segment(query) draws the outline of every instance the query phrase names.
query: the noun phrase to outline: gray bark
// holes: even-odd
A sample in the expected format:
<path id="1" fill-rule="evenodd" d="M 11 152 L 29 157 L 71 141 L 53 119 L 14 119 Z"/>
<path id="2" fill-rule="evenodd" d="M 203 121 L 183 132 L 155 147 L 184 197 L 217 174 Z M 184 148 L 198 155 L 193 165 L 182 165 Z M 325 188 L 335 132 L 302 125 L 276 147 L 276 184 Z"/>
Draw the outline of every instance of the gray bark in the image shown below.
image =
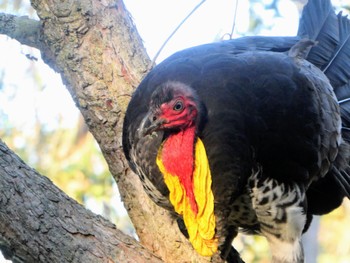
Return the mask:
<path id="1" fill-rule="evenodd" d="M 121 232 L 111 223 L 102 217 L 94 214 L 70 198 L 56 187 L 52 183 L 48 178 L 40 175 L 33 169 L 29 167 L 4 144 L 0 140 L 0 247 L 5 257 L 15 262 L 83 262 L 87 263 L 110 262 L 164 262 L 153 255 L 136 241 Z"/>

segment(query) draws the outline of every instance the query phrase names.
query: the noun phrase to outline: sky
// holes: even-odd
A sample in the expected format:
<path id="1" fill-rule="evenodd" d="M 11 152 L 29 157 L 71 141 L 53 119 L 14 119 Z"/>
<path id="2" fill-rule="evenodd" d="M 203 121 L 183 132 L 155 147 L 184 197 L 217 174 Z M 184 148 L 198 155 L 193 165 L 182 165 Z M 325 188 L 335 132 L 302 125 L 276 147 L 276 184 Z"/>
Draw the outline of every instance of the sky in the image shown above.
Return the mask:
<path id="1" fill-rule="evenodd" d="M 149 0 L 145 1 L 135 0 L 125 0 L 126 7 L 131 13 L 148 52 L 152 59 L 165 40 L 175 28 L 183 19 L 200 1 L 198 0 Z M 207 0 L 185 23 L 167 45 L 160 57 L 158 61 L 159 62 L 176 51 L 196 45 L 212 42 L 216 39 L 220 38 L 226 33 L 231 32 L 236 4 L 236 0 Z M 273 12 L 264 10 L 263 4 L 267 4 L 271 2 L 270 0 L 264 0 L 253 6 L 262 17 L 266 25 L 272 27 L 260 33 L 266 35 L 295 35 L 297 31 L 299 15 L 298 11 L 294 3 L 289 0 L 283 0 L 279 1 L 281 17 L 276 20 L 273 16 Z M 237 8 L 234 37 L 245 36 L 249 25 L 249 0 L 239 0 Z"/>

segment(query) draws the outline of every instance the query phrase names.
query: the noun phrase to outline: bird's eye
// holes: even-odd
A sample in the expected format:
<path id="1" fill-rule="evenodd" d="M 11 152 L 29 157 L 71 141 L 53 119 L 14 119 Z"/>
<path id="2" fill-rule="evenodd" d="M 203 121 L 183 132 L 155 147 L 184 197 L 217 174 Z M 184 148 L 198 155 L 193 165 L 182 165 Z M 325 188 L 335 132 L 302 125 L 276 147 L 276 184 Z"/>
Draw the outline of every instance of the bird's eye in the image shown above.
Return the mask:
<path id="1" fill-rule="evenodd" d="M 181 101 L 176 101 L 173 107 L 173 110 L 178 111 L 184 110 L 183 109 L 183 102 Z"/>

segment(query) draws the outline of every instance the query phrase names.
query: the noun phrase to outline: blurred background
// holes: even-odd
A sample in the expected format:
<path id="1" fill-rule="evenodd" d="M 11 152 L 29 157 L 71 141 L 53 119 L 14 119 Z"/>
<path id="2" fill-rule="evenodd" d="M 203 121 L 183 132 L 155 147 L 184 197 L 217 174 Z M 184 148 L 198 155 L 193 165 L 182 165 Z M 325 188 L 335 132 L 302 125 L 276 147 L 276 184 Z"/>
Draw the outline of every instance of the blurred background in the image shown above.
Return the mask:
<path id="1" fill-rule="evenodd" d="M 137 237 L 121 201 L 116 184 L 109 172 L 107 166 L 96 142 L 88 131 L 80 114 L 62 83 L 60 76 L 42 62 L 39 51 L 22 45 L 0 34 L 0 138 L 27 163 L 44 175 L 48 176 L 59 188 L 94 212 L 102 215 L 110 220 L 126 233 Z M 236 20 L 233 38 L 248 35 L 296 35 L 301 10 L 306 1 L 274 0 L 238 0 Z M 132 15 L 149 55 L 152 59 L 171 32 L 200 1 L 188 0 L 123 0 Z M 190 46 L 206 43 L 228 38 L 226 34 L 231 33 L 236 4 L 236 0 L 207 0 L 169 42 L 157 60 L 158 63 L 174 52 Z M 341 263 L 350 262 L 350 202 L 346 201 L 339 209 L 324 217 L 315 219 L 306 244 L 306 253 L 309 258 L 307 263 Z M 261 263 L 269 262 L 269 253 L 266 241 L 262 237 L 239 236 L 235 241 L 235 246 L 241 253 L 246 262 Z M 0 12 L 24 15 L 38 19 L 28 0 L 0 0 Z M 350 5 L 347 0 L 332 1 L 337 10 L 350 10 Z M 2 258 L 0 253 L 0 263 L 9 262 Z"/>

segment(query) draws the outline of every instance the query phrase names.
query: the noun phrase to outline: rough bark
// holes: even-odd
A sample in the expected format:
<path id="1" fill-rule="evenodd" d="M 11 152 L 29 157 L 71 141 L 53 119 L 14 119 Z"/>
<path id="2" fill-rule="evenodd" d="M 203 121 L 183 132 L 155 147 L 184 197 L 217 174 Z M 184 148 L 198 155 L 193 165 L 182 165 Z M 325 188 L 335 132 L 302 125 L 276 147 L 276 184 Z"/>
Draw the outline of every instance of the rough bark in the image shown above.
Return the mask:
<path id="1" fill-rule="evenodd" d="M 104 0 L 65 0 L 31 0 L 32 4 L 40 18 L 40 22 L 23 17 L 19 18 L 0 14 L 0 33 L 14 38 L 23 43 L 40 49 L 44 61 L 61 74 L 63 81 L 70 92 L 77 106 L 80 110 L 91 132 L 99 144 L 112 174 L 116 180 L 124 203 L 142 244 L 166 262 L 207 262 L 208 260 L 197 255 L 188 242 L 179 232 L 176 224 L 169 216 L 167 212 L 155 206 L 145 194 L 136 175 L 129 170 L 121 149 L 121 132 L 124 113 L 132 92 L 146 72 L 149 60 L 133 22 L 122 1 Z M 60 195 L 50 200 L 51 193 L 42 197 L 40 204 L 46 204 L 48 209 L 40 208 L 40 222 L 36 210 L 36 185 L 43 181 L 50 185 L 46 178 L 32 176 L 28 178 L 28 184 L 20 183 L 19 177 L 7 187 L 2 186 L 7 200 L 12 194 L 21 198 L 23 188 L 30 194 L 21 202 L 11 202 L 12 205 L 0 206 L 0 214 L 5 215 L 15 203 L 18 210 L 12 217 L 0 217 L 2 227 L 10 228 L 14 223 L 13 217 L 24 218 L 23 224 L 17 224 L 18 232 L 13 236 L 1 227 L 2 240 L 1 245 L 2 250 L 10 250 L 12 255 L 18 258 L 25 258 L 24 262 L 66 262 L 61 259 L 57 261 L 52 260 L 48 261 L 40 258 L 35 261 L 29 260 L 31 255 L 41 255 L 22 234 L 26 227 L 25 221 L 33 225 L 35 240 L 39 239 L 45 241 L 50 241 L 50 234 L 56 236 L 60 232 L 60 228 L 50 230 L 47 235 L 41 229 L 41 225 L 47 228 L 45 221 L 56 208 L 49 206 L 56 203 L 64 213 L 58 213 L 59 220 L 70 220 L 70 226 L 75 233 L 71 233 L 69 227 L 67 234 L 86 239 L 86 246 L 93 244 L 94 234 L 83 234 L 93 230 L 94 221 L 107 225 L 105 229 L 111 228 L 111 233 L 116 233 L 113 228 L 100 218 L 91 216 L 83 221 L 67 219 L 65 213 L 69 214 L 68 218 L 79 218 L 80 213 L 89 214 L 81 208 L 66 211 L 63 205 L 71 206 L 71 201 L 66 204 L 67 197 Z M 13 166 L 11 174 L 3 170 L 0 177 L 8 177 L 21 172 L 23 168 Z M 64 251 L 70 259 L 75 258 L 77 253 L 88 253 L 84 250 L 69 249 Z M 9 247 L 12 241 L 28 249 L 23 253 L 13 245 Z M 2 161 L 8 158 L 9 150 L 0 155 Z M 22 31 L 24 22 L 26 26 L 25 35 Z M 83 226 L 74 224 L 87 221 Z M 76 258 L 76 262 L 89 262 Z M 21 186 L 22 190 L 16 190 L 17 184 Z M 40 249 L 52 250 L 44 246 Z M 135 246 L 137 252 L 139 248 Z"/>
<path id="2" fill-rule="evenodd" d="M 11 259 L 15 262 L 74 262 L 94 263 L 103 262 L 164 262 L 144 248 L 135 240 L 122 233 L 111 223 L 102 217 L 94 214 L 70 198 L 56 187 L 52 183 L 48 178 L 40 175 L 33 169 L 29 167 L 17 156 L 0 141 L 0 248 L 6 257 Z"/>

